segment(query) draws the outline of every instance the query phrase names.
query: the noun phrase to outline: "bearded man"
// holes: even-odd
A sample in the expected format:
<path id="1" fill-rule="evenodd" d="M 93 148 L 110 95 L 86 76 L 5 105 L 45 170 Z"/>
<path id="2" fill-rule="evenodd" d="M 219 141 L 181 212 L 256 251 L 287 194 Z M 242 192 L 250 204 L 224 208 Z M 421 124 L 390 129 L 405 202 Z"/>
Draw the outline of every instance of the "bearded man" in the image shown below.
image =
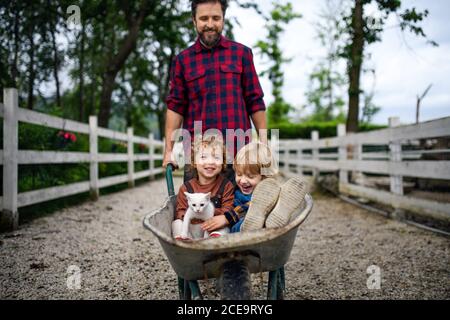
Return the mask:
<path id="1" fill-rule="evenodd" d="M 172 139 L 174 131 L 182 127 L 194 138 L 194 122 L 201 123 L 201 133 L 209 129 L 217 129 L 226 138 L 228 129 L 240 129 L 245 132 L 251 131 L 251 120 L 258 133 L 265 132 L 259 136 L 262 142 L 267 143 L 265 134 L 267 129 L 264 96 L 254 65 L 252 50 L 241 44 L 226 38 L 222 35 L 227 4 L 227 0 L 191 0 L 192 20 L 198 36 L 194 44 L 177 55 L 172 64 L 169 85 L 169 94 L 166 100 L 167 108 L 165 130 L 165 147 L 163 163 L 164 168 L 169 163 L 176 165 L 172 153 L 174 143 Z M 230 164 L 225 175 L 234 183 L 234 175 Z M 241 146 L 249 142 L 246 136 L 244 141 L 234 141 L 233 146 Z M 191 177 L 189 165 L 185 167 L 185 180 Z M 234 147 L 228 158 L 232 161 L 238 150 Z M 190 147 L 185 144 L 185 150 Z"/>

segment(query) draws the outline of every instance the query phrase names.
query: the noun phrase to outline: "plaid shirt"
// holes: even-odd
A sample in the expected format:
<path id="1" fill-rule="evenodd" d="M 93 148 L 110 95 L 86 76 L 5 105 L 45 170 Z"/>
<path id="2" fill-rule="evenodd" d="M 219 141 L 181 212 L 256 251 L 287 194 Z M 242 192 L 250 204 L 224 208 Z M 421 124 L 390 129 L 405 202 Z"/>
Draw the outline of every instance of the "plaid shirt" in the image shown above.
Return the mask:
<path id="1" fill-rule="evenodd" d="M 251 128 L 250 115 L 265 108 L 262 91 L 254 65 L 252 51 L 243 45 L 221 36 L 218 44 L 213 49 L 207 49 L 201 44 L 199 39 L 190 47 L 180 53 L 174 60 L 171 67 L 170 82 L 170 90 L 166 102 L 169 109 L 183 116 L 183 128 L 188 130 L 193 138 L 194 130 L 194 121 L 202 121 L 202 132 L 211 128 L 217 128 L 225 136 L 225 129 L 241 129 L 245 131 Z"/>
<path id="2" fill-rule="evenodd" d="M 245 217 L 251 202 L 250 201 L 246 203 L 245 204 L 236 206 L 233 210 L 230 210 L 225 212 L 225 216 L 227 220 L 229 223 L 229 227 L 231 227 L 237 223 L 241 218 Z"/>

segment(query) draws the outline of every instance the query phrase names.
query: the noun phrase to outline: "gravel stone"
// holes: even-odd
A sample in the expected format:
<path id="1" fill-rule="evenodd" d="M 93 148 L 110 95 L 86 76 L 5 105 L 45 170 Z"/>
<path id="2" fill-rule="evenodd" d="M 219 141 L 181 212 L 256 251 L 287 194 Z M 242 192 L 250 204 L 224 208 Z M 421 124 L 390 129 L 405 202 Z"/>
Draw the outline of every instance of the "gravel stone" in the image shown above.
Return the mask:
<path id="1" fill-rule="evenodd" d="M 176 276 L 155 237 L 142 226 L 143 216 L 163 203 L 167 193 L 164 178 L 120 192 L 100 197 L 97 202 L 87 202 L 32 221 L 22 226 L 16 232 L 0 234 L 0 299 L 178 299 L 178 292 Z M 286 266 L 286 299 L 450 299 L 450 239 L 397 221 L 387 219 L 332 197 L 314 193 L 314 208 L 309 217 L 300 228 L 290 259 Z M 254 299 L 266 299 L 267 274 L 252 274 L 252 291 Z M 373 265 L 379 267 L 381 279 L 380 289 L 368 289 L 368 267 Z M 199 281 L 205 299 L 218 299 L 214 279 Z M 80 289 L 70 285 L 75 274 L 73 270 L 80 270 Z M 181 183 L 181 178 L 175 178 L 176 189 Z"/>

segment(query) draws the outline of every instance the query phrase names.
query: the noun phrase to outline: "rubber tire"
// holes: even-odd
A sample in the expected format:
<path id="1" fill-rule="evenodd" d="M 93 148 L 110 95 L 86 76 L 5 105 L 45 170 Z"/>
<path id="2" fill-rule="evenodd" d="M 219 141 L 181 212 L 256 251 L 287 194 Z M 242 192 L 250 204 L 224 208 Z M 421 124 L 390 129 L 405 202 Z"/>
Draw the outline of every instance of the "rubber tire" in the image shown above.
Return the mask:
<path id="1" fill-rule="evenodd" d="M 251 283 L 250 274 L 248 269 L 246 265 L 243 261 L 233 260 L 224 263 L 223 267 L 223 271 L 219 282 L 221 299 L 224 300 L 251 300 Z"/>

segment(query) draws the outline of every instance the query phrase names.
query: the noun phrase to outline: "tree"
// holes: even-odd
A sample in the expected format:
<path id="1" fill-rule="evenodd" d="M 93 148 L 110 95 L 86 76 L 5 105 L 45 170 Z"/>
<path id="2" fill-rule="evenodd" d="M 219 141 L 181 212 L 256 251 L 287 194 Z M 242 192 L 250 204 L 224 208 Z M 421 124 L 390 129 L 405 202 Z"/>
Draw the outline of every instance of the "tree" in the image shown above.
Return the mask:
<path id="1" fill-rule="evenodd" d="M 432 84 L 430 84 L 425 90 L 422 94 L 421 96 L 417 95 L 416 112 L 416 124 L 420 123 L 419 122 L 420 109 L 420 105 L 422 101 L 425 97 L 431 88 L 432 86 Z"/>
<path id="2" fill-rule="evenodd" d="M 284 82 L 284 74 L 282 71 L 282 65 L 291 61 L 283 56 L 281 48 L 279 47 L 280 37 L 284 30 L 284 26 L 290 23 L 294 19 L 302 17 L 293 11 L 292 4 L 290 3 L 282 5 L 277 2 L 273 2 L 273 8 L 270 13 L 270 17 L 264 17 L 268 34 L 267 41 L 263 41 L 261 40 L 256 43 L 256 47 L 259 49 L 261 56 L 269 58 L 271 64 L 269 68 L 260 73 L 260 76 L 268 75 L 269 79 L 272 83 L 272 94 L 274 98 L 274 102 L 268 107 L 268 113 L 269 123 L 278 123 L 286 120 L 288 113 L 292 107 L 284 101 L 281 90 Z"/>
<path id="3" fill-rule="evenodd" d="M 361 72 L 364 59 L 364 52 L 369 44 L 381 41 L 381 35 L 384 29 L 385 22 L 390 14 L 397 14 L 399 21 L 399 26 L 402 31 L 407 30 L 418 36 L 426 38 L 424 31 L 419 25 L 422 20 L 428 16 L 428 9 L 418 13 L 415 8 L 407 9 L 401 13 L 397 13 L 401 10 L 401 0 L 355 0 L 350 14 L 344 16 L 348 38 L 348 41 L 341 54 L 347 61 L 347 72 L 349 80 L 349 86 L 348 90 L 349 104 L 346 128 L 348 132 L 358 132 L 358 126 L 360 99 L 361 90 L 360 85 Z M 364 9 L 368 4 L 376 4 L 381 16 L 380 18 L 376 18 L 366 15 Z M 437 44 L 433 41 L 428 42 L 435 47 Z"/>
<path id="4" fill-rule="evenodd" d="M 362 110 L 361 121 L 359 122 L 366 123 L 371 123 L 372 120 L 375 114 L 379 112 L 381 108 L 373 103 L 374 92 L 369 92 L 371 93 L 364 93 L 363 98 L 363 105 Z"/>
<path id="5" fill-rule="evenodd" d="M 138 6 L 136 7 L 133 2 L 126 1 L 120 2 L 119 9 L 123 12 L 126 23 L 126 34 L 118 40 L 118 44 L 114 51 L 106 51 L 106 69 L 102 78 L 102 89 L 100 97 L 100 107 L 98 120 L 99 126 L 108 127 L 108 122 L 110 115 L 112 94 L 114 89 L 116 77 L 119 72 L 123 67 L 127 59 L 134 49 L 135 49 L 139 34 L 139 32 L 144 22 L 144 20 L 154 9 L 157 1 L 141 0 Z M 115 30 L 115 25 L 111 25 L 115 22 L 111 21 L 111 24 L 107 26 L 112 30 Z"/>
<path id="6" fill-rule="evenodd" d="M 0 73 L 0 81 L 2 89 L 7 86 L 22 88 L 19 92 L 21 100 L 26 100 L 25 106 L 29 109 L 33 109 L 35 105 L 35 97 L 41 95 L 39 88 L 39 84 L 48 81 L 54 73 L 55 68 L 59 68 L 59 63 L 55 65 L 56 58 L 55 53 L 55 49 L 56 42 L 51 41 L 52 34 L 55 35 L 54 26 L 58 23 L 59 15 L 56 9 L 56 1 L 52 0 L 41 0 L 28 3 L 16 1 L 0 1 L 0 39 L 1 47 L 7 50 L 0 50 L 0 66 L 3 66 Z M 60 55 L 59 51 L 56 55 Z"/>
<path id="7" fill-rule="evenodd" d="M 309 77 L 309 90 L 306 94 L 308 104 L 314 107 L 313 113 L 309 118 L 314 121 L 330 121 L 336 118 L 340 118 L 344 117 L 343 108 L 345 104 L 343 99 L 336 91 L 335 87 L 343 86 L 346 82 L 342 75 L 334 70 L 330 70 L 330 66 L 320 62 L 315 68 L 313 72 Z"/>
<path id="8" fill-rule="evenodd" d="M 339 17 L 343 12 L 343 0 L 337 1 L 327 0 L 319 16 L 319 21 L 315 25 L 316 33 L 321 45 L 326 51 L 325 56 L 320 58 L 309 78 L 309 88 L 306 94 L 308 105 L 313 106 L 314 110 L 310 119 L 316 121 L 329 121 L 335 118 L 344 116 L 343 107 L 345 103 L 341 93 L 343 88 L 347 83 L 346 77 L 342 75 L 338 67 L 341 59 L 339 55 L 344 43 L 343 35 L 345 28 L 342 21 Z"/>
<path id="9" fill-rule="evenodd" d="M 47 31 L 51 40 L 51 46 L 53 58 L 52 65 L 53 75 L 55 83 L 56 95 L 56 105 L 60 108 L 62 107 L 61 98 L 61 85 L 59 76 L 59 72 L 63 64 L 63 56 L 64 52 L 58 48 L 57 40 L 57 36 L 62 25 L 62 20 L 63 16 L 60 12 L 60 8 L 59 4 L 51 0 L 47 0 L 47 5 L 46 9 L 47 15 L 46 19 L 48 22 L 48 29 Z"/>
<path id="10" fill-rule="evenodd" d="M 135 127 L 137 133 L 143 135 L 157 128 L 156 136 L 162 137 L 163 133 L 169 70 L 173 58 L 195 39 L 196 33 L 192 25 L 190 8 L 177 0 L 149 0 L 129 1 L 107 0 L 81 0 L 77 2 L 81 15 L 79 23 L 69 28 L 67 8 L 74 3 L 68 0 L 37 0 L 32 2 L 0 0 L 0 97 L 5 87 L 17 87 L 20 95 L 20 105 L 72 119 L 86 122 L 89 115 L 99 115 L 99 126 L 118 125 Z M 70 88 L 63 88 L 61 78 L 62 69 L 70 78 Z M 241 7 L 259 10 L 255 3 L 234 0 Z M 233 31 L 232 24 L 227 20 L 226 35 L 232 38 Z"/>

